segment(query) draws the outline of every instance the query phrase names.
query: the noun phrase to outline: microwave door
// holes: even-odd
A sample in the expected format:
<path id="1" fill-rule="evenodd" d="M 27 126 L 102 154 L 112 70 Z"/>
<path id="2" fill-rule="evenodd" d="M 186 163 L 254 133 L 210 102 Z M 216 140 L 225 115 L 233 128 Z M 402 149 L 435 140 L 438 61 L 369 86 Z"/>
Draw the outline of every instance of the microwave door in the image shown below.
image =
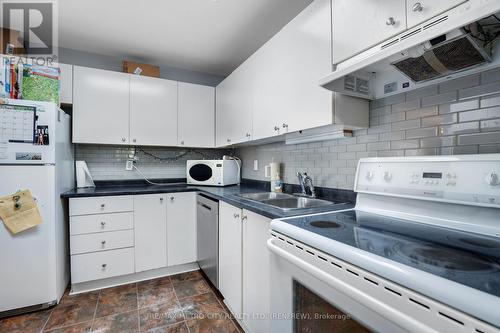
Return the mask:
<path id="1" fill-rule="evenodd" d="M 190 167 L 189 171 L 189 175 L 194 181 L 199 182 L 206 182 L 210 180 L 213 176 L 213 172 L 212 167 L 206 164 L 200 163 L 199 164 L 195 164 Z"/>

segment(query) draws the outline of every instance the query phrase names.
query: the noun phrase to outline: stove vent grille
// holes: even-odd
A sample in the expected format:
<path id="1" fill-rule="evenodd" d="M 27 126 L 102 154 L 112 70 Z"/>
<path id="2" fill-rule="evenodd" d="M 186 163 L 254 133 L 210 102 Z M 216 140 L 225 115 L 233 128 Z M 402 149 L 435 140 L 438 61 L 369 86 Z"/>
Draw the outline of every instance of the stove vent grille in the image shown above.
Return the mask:
<path id="1" fill-rule="evenodd" d="M 445 76 L 452 73 L 468 69 L 491 61 L 491 59 L 483 49 L 477 44 L 473 38 L 468 35 L 464 35 L 457 38 L 437 45 L 431 49 L 426 51 L 420 57 L 408 57 L 392 63 L 392 65 L 416 83 L 423 82 Z"/>

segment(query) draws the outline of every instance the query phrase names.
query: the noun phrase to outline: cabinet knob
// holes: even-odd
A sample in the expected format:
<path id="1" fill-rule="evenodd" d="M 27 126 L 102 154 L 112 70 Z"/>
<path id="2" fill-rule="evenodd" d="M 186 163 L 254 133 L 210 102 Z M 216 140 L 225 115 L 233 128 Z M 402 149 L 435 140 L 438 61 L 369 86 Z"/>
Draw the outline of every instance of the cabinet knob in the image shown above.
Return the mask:
<path id="1" fill-rule="evenodd" d="M 101 227 L 104 228 L 106 224 L 104 221 L 102 222 L 101 223 Z"/>
<path id="2" fill-rule="evenodd" d="M 101 244 L 103 247 L 106 243 L 106 242 L 104 239 L 102 242 L 101 240 Z"/>
<path id="3" fill-rule="evenodd" d="M 231 138 L 230 140 L 228 137 L 227 142 L 231 142 Z"/>
<path id="4" fill-rule="evenodd" d="M 285 130 L 286 129 L 288 128 L 288 124 L 283 123 L 282 126 Z"/>
<path id="5" fill-rule="evenodd" d="M 241 217 L 242 222 L 246 220 L 247 220 L 248 217 L 244 215 Z"/>
<path id="6" fill-rule="evenodd" d="M 252 134 L 248 133 L 247 132 L 246 137 L 250 138 L 252 136 L 250 135 Z"/>
<path id="7" fill-rule="evenodd" d="M 101 209 L 104 209 L 105 207 L 105 203 L 103 203 L 100 205 Z"/>
<path id="8" fill-rule="evenodd" d="M 180 144 L 183 145 L 184 145 L 184 141 L 181 141 Z"/>
<path id="9" fill-rule="evenodd" d="M 279 131 L 279 127 L 277 126 L 275 126 L 274 129 L 275 131 Z"/>
<path id="10" fill-rule="evenodd" d="M 391 26 L 395 25 L 396 23 L 396 22 L 393 17 L 389 17 L 386 21 L 386 25 Z"/>
<path id="11" fill-rule="evenodd" d="M 107 264 L 103 264 L 101 265 L 103 270 L 107 267 Z"/>
<path id="12" fill-rule="evenodd" d="M 137 140 L 135 139 L 133 139 L 133 141 L 135 144 Z"/>
<path id="13" fill-rule="evenodd" d="M 162 197 L 160 197 L 160 202 L 163 203 L 164 198 Z"/>
<path id="14" fill-rule="evenodd" d="M 236 213 L 234 213 L 234 217 L 235 219 L 240 217 L 240 215 Z"/>
<path id="15" fill-rule="evenodd" d="M 416 3 L 412 6 L 412 11 L 415 12 L 421 12 L 423 9 L 422 3 L 418 2 Z"/>
<path id="16" fill-rule="evenodd" d="M 122 138 L 121 141 L 124 142 L 127 140 L 124 138 Z"/>

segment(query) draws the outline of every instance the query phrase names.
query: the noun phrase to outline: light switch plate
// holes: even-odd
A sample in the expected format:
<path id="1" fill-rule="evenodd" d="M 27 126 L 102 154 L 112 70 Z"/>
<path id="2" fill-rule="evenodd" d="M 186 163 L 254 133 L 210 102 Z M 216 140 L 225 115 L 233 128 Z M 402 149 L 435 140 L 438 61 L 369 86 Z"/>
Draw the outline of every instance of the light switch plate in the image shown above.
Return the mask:
<path id="1" fill-rule="evenodd" d="M 127 160 L 126 165 L 126 171 L 132 171 L 133 169 L 133 160 Z"/>
<path id="2" fill-rule="evenodd" d="M 254 160 L 253 166 L 253 170 L 256 171 L 258 171 L 259 167 L 258 164 L 258 160 Z"/>

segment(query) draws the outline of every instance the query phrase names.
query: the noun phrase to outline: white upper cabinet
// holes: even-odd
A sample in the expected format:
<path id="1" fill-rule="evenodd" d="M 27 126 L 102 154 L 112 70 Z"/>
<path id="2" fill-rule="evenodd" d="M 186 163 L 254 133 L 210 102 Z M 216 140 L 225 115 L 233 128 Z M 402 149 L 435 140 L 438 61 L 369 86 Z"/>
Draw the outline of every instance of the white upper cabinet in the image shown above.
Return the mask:
<path id="1" fill-rule="evenodd" d="M 407 0 L 407 22 L 408 28 L 412 27 L 421 23 L 462 3 L 467 0 Z"/>
<path id="2" fill-rule="evenodd" d="M 60 97 L 60 104 L 73 104 L 73 66 L 66 64 L 59 64 L 60 72 L 60 84 L 61 88 Z"/>
<path id="3" fill-rule="evenodd" d="M 167 242 L 168 264 L 170 266 L 195 262 L 197 261 L 197 227 L 196 192 L 187 192 L 181 193 L 167 194 Z"/>
<path id="4" fill-rule="evenodd" d="M 172 146 L 177 145 L 177 81 L 167 80 L 143 76 L 131 75 L 130 78 L 130 144 L 147 145 Z"/>
<path id="5" fill-rule="evenodd" d="M 74 66 L 73 91 L 73 143 L 123 144 L 129 144 L 129 93 L 130 83 L 128 74 L 110 71 Z"/>
<path id="6" fill-rule="evenodd" d="M 178 87 L 178 145 L 188 147 L 213 148 L 215 145 L 215 87 L 179 82 Z"/>
<path id="7" fill-rule="evenodd" d="M 135 245 L 135 272 L 139 272 L 147 270 L 159 268 L 167 266 L 167 206 L 165 194 L 151 194 L 149 195 L 137 195 L 133 197 L 134 205 L 134 223 Z"/>
<path id="8" fill-rule="evenodd" d="M 216 108 L 217 132 L 216 136 L 217 140 L 217 146 L 224 146 L 248 141 L 252 139 L 252 110 L 253 82 L 254 68 L 251 61 L 248 60 L 239 67 L 216 88 Z"/>
<path id="9" fill-rule="evenodd" d="M 255 68 L 256 73 L 253 103 L 254 139 L 258 139 L 314 127 L 325 125 L 332 123 L 332 93 L 319 86 L 318 79 L 331 71 L 331 16 L 330 0 L 317 0 L 306 8 L 253 55 L 257 64 Z"/>
<path id="10" fill-rule="evenodd" d="M 333 0 L 332 5 L 333 56 L 333 63 L 337 64 L 399 33 L 406 30 L 406 0 Z M 427 1 L 430 2 L 442 2 L 440 1 Z"/>

